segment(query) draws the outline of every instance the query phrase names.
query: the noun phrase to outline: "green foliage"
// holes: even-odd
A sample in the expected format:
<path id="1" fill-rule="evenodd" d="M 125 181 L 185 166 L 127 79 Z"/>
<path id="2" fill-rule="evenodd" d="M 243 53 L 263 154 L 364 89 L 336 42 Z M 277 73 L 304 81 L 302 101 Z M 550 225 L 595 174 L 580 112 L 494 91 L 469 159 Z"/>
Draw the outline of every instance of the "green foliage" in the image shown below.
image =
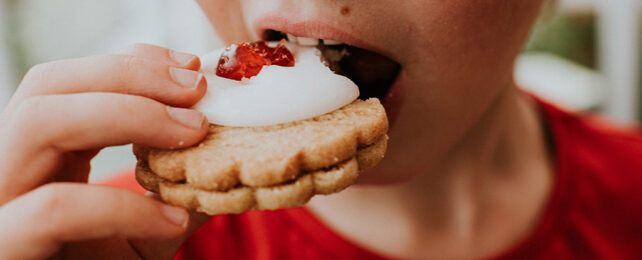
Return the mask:
<path id="1" fill-rule="evenodd" d="M 554 14 L 540 22 L 533 31 L 524 51 L 539 51 L 552 53 L 584 65 L 591 68 L 596 68 L 596 24 L 594 14 L 590 13 L 560 13 Z"/>
<path id="2" fill-rule="evenodd" d="M 21 29 L 16 10 L 20 0 L 5 0 L 7 9 L 6 11 L 7 17 L 3 20 L 7 23 L 1 26 L 5 26 L 8 37 L 2 40 L 7 41 L 11 54 L 11 63 L 14 65 L 15 79 L 20 79 L 29 68 L 28 59 L 28 54 L 24 44 L 25 39 L 21 38 Z"/>

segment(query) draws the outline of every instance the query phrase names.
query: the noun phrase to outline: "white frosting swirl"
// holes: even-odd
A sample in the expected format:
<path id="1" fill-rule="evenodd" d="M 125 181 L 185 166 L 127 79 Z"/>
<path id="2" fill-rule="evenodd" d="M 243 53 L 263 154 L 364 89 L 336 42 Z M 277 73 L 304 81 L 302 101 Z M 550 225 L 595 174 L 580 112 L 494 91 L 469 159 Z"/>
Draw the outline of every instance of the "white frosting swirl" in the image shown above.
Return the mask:
<path id="1" fill-rule="evenodd" d="M 204 113 L 212 124 L 231 126 L 261 126 L 278 124 L 311 118 L 336 110 L 354 101 L 359 95 L 358 87 L 348 78 L 334 73 L 322 63 L 319 57 L 320 53 L 315 47 L 304 47 L 292 44 L 286 44 L 295 57 L 295 67 L 265 66 L 257 76 L 239 81 L 219 77 L 215 73 L 219 58 L 224 49 L 220 49 L 206 55 L 202 59 L 203 64 L 202 69 L 208 82 L 208 88 L 207 92 L 200 102 L 196 104 L 194 108 Z"/>

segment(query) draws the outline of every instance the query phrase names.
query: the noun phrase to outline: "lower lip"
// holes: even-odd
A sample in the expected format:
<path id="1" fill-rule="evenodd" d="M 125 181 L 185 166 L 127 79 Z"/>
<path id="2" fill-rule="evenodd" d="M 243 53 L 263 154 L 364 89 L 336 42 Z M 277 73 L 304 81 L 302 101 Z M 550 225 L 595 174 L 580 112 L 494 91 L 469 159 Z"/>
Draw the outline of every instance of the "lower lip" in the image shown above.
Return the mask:
<path id="1" fill-rule="evenodd" d="M 401 106 L 403 102 L 406 77 L 404 70 L 402 69 L 386 95 L 383 100 L 383 105 L 386 111 L 390 125 L 394 124 L 400 110 Z"/>

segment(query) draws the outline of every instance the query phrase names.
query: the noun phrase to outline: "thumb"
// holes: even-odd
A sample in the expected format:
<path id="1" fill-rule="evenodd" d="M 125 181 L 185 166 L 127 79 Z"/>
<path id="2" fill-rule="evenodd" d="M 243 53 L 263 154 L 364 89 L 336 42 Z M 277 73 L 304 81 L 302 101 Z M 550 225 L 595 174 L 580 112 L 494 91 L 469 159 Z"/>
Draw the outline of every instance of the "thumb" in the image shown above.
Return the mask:
<path id="1" fill-rule="evenodd" d="M 188 225 L 188 213 L 183 209 L 170 206 L 130 191 L 107 187 L 92 186 L 80 184 L 62 184 L 58 183 L 43 186 L 20 197 L 0 207 L 0 237 L 0 259 L 24 259 L 45 258 L 57 252 L 62 244 L 66 242 L 97 239 L 119 236 L 127 238 L 163 240 L 178 237 L 185 232 Z"/>
<path id="2" fill-rule="evenodd" d="M 190 220 L 186 232 L 177 238 L 163 241 L 135 240 L 130 241 L 133 246 L 135 247 L 137 252 L 146 259 L 172 259 L 180 248 L 185 240 L 201 226 L 210 220 L 211 216 L 197 212 L 189 212 Z M 156 200 L 161 201 L 160 197 L 156 194 L 150 192 L 145 195 Z"/>

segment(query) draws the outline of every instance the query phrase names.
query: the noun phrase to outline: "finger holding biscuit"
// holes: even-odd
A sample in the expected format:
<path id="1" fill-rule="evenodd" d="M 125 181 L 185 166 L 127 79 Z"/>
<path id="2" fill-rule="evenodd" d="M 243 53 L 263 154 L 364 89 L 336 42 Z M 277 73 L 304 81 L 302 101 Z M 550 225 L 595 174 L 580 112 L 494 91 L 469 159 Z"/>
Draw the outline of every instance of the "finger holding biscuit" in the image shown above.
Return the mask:
<path id="1" fill-rule="evenodd" d="M 57 175 L 57 167 L 62 161 L 63 155 L 70 152 L 97 149 L 107 146 L 124 144 L 134 142 L 158 147 L 177 148 L 189 146 L 199 141 L 206 134 L 208 125 L 202 113 L 189 109 L 172 107 L 144 97 L 109 93 L 79 93 L 75 94 L 42 96 L 31 98 L 23 103 L 7 122 L 7 126 L 0 129 L 0 141 L 5 144 L 0 151 L 3 155 L 0 159 L 5 171 L 0 176 L 0 202 L 5 201 L 39 186 Z M 29 142 L 25 142 L 20 136 L 30 136 Z M 20 185 L 16 185 L 15 180 L 21 178 Z M 78 163 L 89 163 L 85 160 L 78 160 Z"/>
<path id="2" fill-rule="evenodd" d="M 5 166 L 0 173 L 0 229 L 17 235 L 0 241 L 1 248 L 12 248 L 0 252 L 0 258 L 39 259 L 58 253 L 83 258 L 99 255 L 110 254 L 109 258 L 156 258 L 172 254 L 189 233 L 206 220 L 195 219 L 183 209 L 165 205 L 155 200 L 124 190 L 75 184 L 62 184 L 55 181 L 86 181 L 89 170 L 89 161 L 103 147 L 134 142 L 156 147 L 175 148 L 190 146 L 202 139 L 208 128 L 207 120 L 202 113 L 188 108 L 196 103 L 205 93 L 208 83 L 199 71 L 200 61 L 195 55 L 183 54 L 150 45 L 135 45 L 120 53 L 53 62 L 36 66 L 26 75 L 16 93 L 1 115 L 0 142 L 6 145 L 0 147 L 0 162 Z M 149 238 L 158 242 L 148 243 Z M 21 232 L 10 232 L 18 228 Z"/>
<path id="3" fill-rule="evenodd" d="M 0 172 L 0 204 L 51 180 L 70 180 L 59 175 L 82 177 L 74 180 L 85 180 L 89 170 L 89 160 L 103 147 L 134 142 L 147 144 L 155 147 L 178 148 L 194 144 L 204 136 L 207 130 L 207 121 L 201 113 L 190 109 L 206 92 L 207 81 L 199 71 L 200 59 L 194 55 L 176 52 L 157 46 L 138 44 L 127 48 L 119 53 L 58 61 L 37 65 L 28 72 L 9 103 L 0 116 L 0 141 L 5 144 L 0 150 L 4 171 Z M 18 176 L 22 181 L 16 183 Z"/>
<path id="4" fill-rule="evenodd" d="M 149 44 L 137 43 L 126 47 L 117 53 L 131 56 L 153 60 L 169 65 L 186 69 L 198 71 L 201 65 L 201 61 L 198 56 L 191 54 L 179 52 L 158 46 Z"/>
<path id="5" fill-rule="evenodd" d="M 27 99 L 35 96 L 89 92 L 109 92 L 144 96 L 170 105 L 182 107 L 189 107 L 193 105 L 206 93 L 207 81 L 195 66 L 201 66 L 197 57 L 193 62 L 183 65 L 178 65 L 178 61 L 171 65 L 161 61 L 150 59 L 151 53 L 146 53 L 146 57 L 142 57 L 119 54 L 112 54 L 58 61 L 36 65 L 28 71 L 7 108 L 10 111 Z M 155 58 L 162 60 L 163 56 Z"/>
<path id="6" fill-rule="evenodd" d="M 183 209 L 163 204 L 155 200 L 133 192 L 114 188 L 82 185 L 78 184 L 48 184 L 28 193 L 0 207 L 0 230 L 12 236 L 0 236 L 0 259 L 42 259 L 50 257 L 58 252 L 66 258 L 86 259 L 95 257 L 96 251 L 92 251 L 92 246 L 87 245 L 82 250 L 73 243 L 65 245 L 64 249 L 59 252 L 63 244 L 71 242 L 86 241 L 96 241 L 100 239 L 109 239 L 109 244 L 119 246 L 119 250 L 109 250 L 102 256 L 111 259 L 158 259 L 155 254 L 145 254 L 134 247 L 125 239 L 150 239 L 158 241 L 165 241 L 178 238 L 186 232 L 190 219 L 189 214 Z"/>

